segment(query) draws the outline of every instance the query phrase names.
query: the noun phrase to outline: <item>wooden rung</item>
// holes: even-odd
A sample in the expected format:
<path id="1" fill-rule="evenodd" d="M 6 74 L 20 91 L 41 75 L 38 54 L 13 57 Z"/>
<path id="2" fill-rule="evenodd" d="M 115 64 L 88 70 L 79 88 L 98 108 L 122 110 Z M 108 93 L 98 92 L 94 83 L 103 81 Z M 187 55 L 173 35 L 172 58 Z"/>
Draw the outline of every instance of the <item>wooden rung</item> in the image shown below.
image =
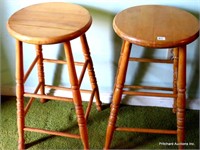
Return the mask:
<path id="1" fill-rule="evenodd" d="M 46 85 L 45 84 L 45 88 L 53 89 L 57 90 L 61 90 L 70 91 L 73 89 L 70 88 L 58 86 Z"/>
<path id="2" fill-rule="evenodd" d="M 173 62 L 173 60 L 163 59 L 156 59 L 144 58 L 140 58 L 130 57 L 129 60 L 130 61 L 144 62 L 148 62 L 157 63 L 163 63 L 172 64 Z"/>
<path id="3" fill-rule="evenodd" d="M 25 131 L 37 132 L 42 133 L 53 135 L 66 137 L 80 139 L 80 135 L 68 133 L 61 132 L 55 131 L 46 130 L 37 128 L 25 127 L 24 130 Z"/>
<path id="4" fill-rule="evenodd" d="M 148 96 L 163 97 L 168 97 L 175 98 L 178 96 L 175 94 L 162 93 L 150 92 L 145 92 L 131 91 L 127 91 L 123 90 L 123 94 L 131 95 L 138 96 Z"/>
<path id="5" fill-rule="evenodd" d="M 37 62 L 39 58 L 39 56 L 36 56 L 34 60 L 28 69 L 24 77 L 24 83 L 25 83 L 29 75 Z"/>
<path id="6" fill-rule="evenodd" d="M 87 120 L 90 112 L 93 101 L 96 90 L 96 89 L 97 88 L 93 89 L 92 93 L 91 93 L 88 105 L 86 111 L 85 116 L 86 120 Z"/>
<path id="7" fill-rule="evenodd" d="M 46 62 L 52 63 L 63 64 L 67 64 L 67 61 L 62 60 L 50 59 L 44 58 L 43 61 Z M 75 62 L 74 61 L 75 65 L 83 66 L 85 63 L 83 62 Z"/>
<path id="8" fill-rule="evenodd" d="M 25 115 L 26 115 L 29 109 L 32 104 L 32 102 L 33 102 L 35 98 L 31 97 L 28 102 L 24 110 Z M 39 83 L 34 92 L 35 95 L 37 92 L 38 92 L 41 85 L 41 83 Z"/>
<path id="9" fill-rule="evenodd" d="M 86 93 L 92 93 L 92 90 L 90 90 L 80 89 L 81 92 Z"/>
<path id="10" fill-rule="evenodd" d="M 170 91 L 173 91 L 173 88 L 163 87 L 149 86 L 136 86 L 128 85 L 124 85 L 124 88 L 137 89 L 143 89 L 156 90 Z"/>
<path id="11" fill-rule="evenodd" d="M 122 127 L 118 127 L 114 130 L 118 131 L 133 132 L 148 133 L 163 134 L 177 134 L 177 131 L 175 130 L 167 130 L 153 129 L 138 128 L 128 128 Z"/>
<path id="12" fill-rule="evenodd" d="M 88 60 L 86 60 L 83 66 L 80 76 L 78 81 L 79 85 L 80 86 L 82 82 L 84 75 L 88 65 Z"/>
<path id="13" fill-rule="evenodd" d="M 71 98 L 56 96 L 44 95 L 40 94 L 26 93 L 23 95 L 26 97 L 32 97 L 36 98 L 45 99 L 56 100 L 69 102 L 73 102 L 73 99 Z"/>
<path id="14" fill-rule="evenodd" d="M 72 89 L 70 88 L 58 86 L 46 85 L 45 84 L 45 88 L 53 89 L 58 90 L 72 91 Z M 93 91 L 89 90 L 80 89 L 81 92 L 86 93 L 90 93 Z"/>

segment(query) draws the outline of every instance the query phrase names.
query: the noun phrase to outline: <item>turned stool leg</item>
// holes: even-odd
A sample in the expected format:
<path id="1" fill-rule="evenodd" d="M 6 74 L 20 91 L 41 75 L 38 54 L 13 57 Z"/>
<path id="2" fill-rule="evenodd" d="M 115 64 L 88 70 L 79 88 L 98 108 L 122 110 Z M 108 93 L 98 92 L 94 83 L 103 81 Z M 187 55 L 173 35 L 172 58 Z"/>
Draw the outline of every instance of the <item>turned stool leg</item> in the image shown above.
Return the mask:
<path id="1" fill-rule="evenodd" d="M 186 100 L 185 96 L 186 88 L 186 46 L 183 46 L 179 48 L 179 53 L 178 70 L 178 90 L 177 107 L 177 139 L 178 143 L 184 143 L 185 141 L 185 116 Z M 184 146 L 180 144 L 179 147 L 179 149 L 183 149 L 184 147 Z"/>
<path id="2" fill-rule="evenodd" d="M 25 149 L 24 131 L 25 122 L 24 109 L 24 96 L 23 98 L 24 90 L 24 77 L 23 60 L 23 53 L 22 42 L 17 40 L 16 43 L 16 92 L 17 110 L 17 123 L 19 139 L 18 140 L 18 149 L 20 150 Z"/>
<path id="3" fill-rule="evenodd" d="M 37 63 L 38 67 L 38 78 L 40 85 L 40 90 L 41 94 L 45 94 L 45 89 L 44 85 L 45 86 L 44 71 L 43 61 L 42 46 L 40 45 L 36 45 L 36 53 L 38 57 L 39 55 L 39 59 Z M 47 101 L 45 99 L 41 99 L 41 100 L 39 101 L 43 103 Z"/>
<path id="4" fill-rule="evenodd" d="M 90 54 L 89 47 L 87 42 L 86 35 L 84 34 L 81 36 L 80 37 L 81 42 L 82 46 L 82 50 L 86 61 L 87 59 L 89 62 L 87 69 L 88 69 L 88 73 L 90 78 L 90 81 L 92 89 L 93 90 L 97 91 L 95 93 L 96 102 L 97 110 L 100 111 L 101 111 L 101 103 L 99 94 L 99 90 L 97 85 L 97 81 L 95 76 L 94 67 L 93 69 L 93 64 Z"/>
<path id="5" fill-rule="evenodd" d="M 84 149 L 89 149 L 88 136 L 86 122 L 86 120 L 84 116 L 84 111 L 82 105 L 82 100 L 79 87 L 77 76 L 75 68 L 73 56 L 70 43 L 65 41 L 64 46 L 66 58 L 68 63 L 67 63 L 69 74 L 70 81 L 72 90 L 73 97 L 73 101 L 75 106 L 76 114 L 79 127 L 80 134 L 82 142 L 84 146 Z"/>
<path id="6" fill-rule="evenodd" d="M 177 75 L 178 71 L 178 48 L 174 48 L 173 51 L 173 94 L 177 95 L 177 88 L 178 74 Z M 177 110 L 177 98 L 174 98 L 173 111 L 175 114 Z"/>
<path id="7" fill-rule="evenodd" d="M 129 41 L 124 41 L 123 44 L 121 52 L 120 60 L 120 64 L 118 64 L 118 73 L 116 78 L 116 82 L 114 90 L 112 102 L 110 115 L 108 123 L 106 135 L 106 139 L 104 149 L 109 149 L 112 139 L 115 128 L 115 125 L 117 120 L 117 116 L 121 100 L 122 93 L 126 75 L 128 64 L 130 53 L 131 47 L 131 43 L 127 42 Z"/>

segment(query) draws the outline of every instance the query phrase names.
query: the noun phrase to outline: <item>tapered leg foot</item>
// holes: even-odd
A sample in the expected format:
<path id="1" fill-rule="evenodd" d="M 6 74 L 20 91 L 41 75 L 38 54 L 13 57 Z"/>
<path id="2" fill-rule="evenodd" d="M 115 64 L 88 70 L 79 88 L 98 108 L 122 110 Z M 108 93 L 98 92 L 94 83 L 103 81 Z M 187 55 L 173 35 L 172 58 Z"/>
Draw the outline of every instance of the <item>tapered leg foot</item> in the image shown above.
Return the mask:
<path id="1" fill-rule="evenodd" d="M 114 105 L 111 105 L 111 111 L 108 123 L 106 134 L 106 138 L 104 148 L 105 150 L 110 148 L 111 143 L 115 129 L 115 125 L 117 120 L 117 116 L 119 108 L 119 105 L 121 104 L 116 105 L 112 104 Z"/>

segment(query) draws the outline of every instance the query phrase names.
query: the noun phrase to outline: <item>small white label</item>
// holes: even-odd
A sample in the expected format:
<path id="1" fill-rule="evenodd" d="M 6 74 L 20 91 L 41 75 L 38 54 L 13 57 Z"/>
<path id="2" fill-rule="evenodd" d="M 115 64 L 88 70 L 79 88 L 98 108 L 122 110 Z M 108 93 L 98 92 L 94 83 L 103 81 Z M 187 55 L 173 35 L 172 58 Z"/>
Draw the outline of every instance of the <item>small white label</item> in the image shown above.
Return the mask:
<path id="1" fill-rule="evenodd" d="M 158 35 L 157 40 L 162 41 L 166 40 L 166 38 L 161 36 L 159 36 Z"/>

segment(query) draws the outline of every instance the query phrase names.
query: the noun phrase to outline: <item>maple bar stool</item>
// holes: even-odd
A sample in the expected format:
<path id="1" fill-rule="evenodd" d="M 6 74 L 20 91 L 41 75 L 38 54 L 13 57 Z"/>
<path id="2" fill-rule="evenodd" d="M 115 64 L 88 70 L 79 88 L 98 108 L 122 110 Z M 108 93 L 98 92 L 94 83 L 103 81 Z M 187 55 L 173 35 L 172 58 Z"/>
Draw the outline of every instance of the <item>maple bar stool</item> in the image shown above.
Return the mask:
<path id="1" fill-rule="evenodd" d="M 177 135 L 177 141 L 179 144 L 179 149 L 183 149 L 183 144 L 185 140 L 185 108 L 186 102 L 185 98 L 186 86 L 186 45 L 190 43 L 196 39 L 199 35 L 199 23 L 197 19 L 191 14 L 185 11 L 178 9 L 174 7 L 154 5 L 146 5 L 142 6 L 138 6 L 129 8 L 124 10 L 116 15 L 113 21 L 113 27 L 118 36 L 123 39 L 123 43 L 120 57 L 118 66 L 118 70 L 116 78 L 115 85 L 112 102 L 110 115 L 107 128 L 105 144 L 104 149 L 109 149 L 113 137 L 114 131 L 140 132 L 145 133 L 170 134 Z M 116 124 L 122 94 L 136 95 L 141 96 L 146 96 L 169 97 L 175 99 L 174 110 L 176 112 L 177 120 L 177 130 L 143 129 L 145 128 L 135 128 L 117 127 Z M 173 64 L 174 71 L 173 88 L 159 87 L 144 86 L 140 86 L 124 85 L 125 81 L 128 64 L 129 61 L 147 62 L 156 63 L 169 63 Z M 146 58 L 140 58 L 130 57 L 131 45 L 134 44 L 145 47 L 156 48 L 160 49 L 165 48 L 173 48 L 173 60 L 154 59 Z M 171 93 L 155 92 L 147 92 L 131 91 L 132 88 L 141 88 L 153 90 L 171 90 Z"/>
<path id="2" fill-rule="evenodd" d="M 85 32 L 91 27 L 92 19 L 88 11 L 84 8 L 78 5 L 66 3 L 53 2 L 51 3 L 44 3 L 32 5 L 22 9 L 13 14 L 8 20 L 7 27 L 9 32 L 16 40 L 16 73 L 17 117 L 18 132 L 19 138 L 18 145 L 18 149 L 25 149 L 25 141 L 24 132 L 27 131 L 37 132 L 61 136 L 79 139 L 81 139 L 84 147 L 84 149 L 89 149 L 88 135 L 86 122 L 92 103 L 94 96 L 96 99 L 97 110 L 101 110 L 101 102 L 99 98 L 99 92 L 92 61 L 87 42 Z M 25 125 L 25 116 L 34 98 L 40 98 L 44 103 L 46 99 L 59 100 L 67 102 L 74 102 L 80 134 L 62 133 L 64 132 L 51 131 L 43 129 L 29 127 Z M 58 87 L 51 85 L 45 85 L 45 79 L 43 62 L 46 62 L 62 64 L 66 64 L 68 68 L 71 88 L 62 87 Z M 42 52 L 42 45 L 56 44 L 59 43 L 63 43 L 66 57 L 66 61 L 50 59 L 44 58 Z M 36 57 L 30 66 L 26 74 L 24 74 L 23 59 L 23 42 L 36 45 Z M 24 84 L 33 68 L 37 64 L 38 68 L 38 77 L 39 83 L 34 92 L 32 94 L 25 91 Z M 85 60 L 84 62 L 75 62 L 73 56 L 70 41 L 79 37 L 80 39 Z M 61 97 L 62 96 L 45 95 L 45 88 L 49 88 L 61 90 L 71 91 L 73 98 Z M 81 83 L 87 69 L 90 79 L 92 90 L 84 90 L 80 89 Z M 82 104 L 81 92 L 86 92 L 91 94 L 85 116 Z M 82 71 L 78 79 L 75 68 L 77 64 L 82 66 Z M 24 107 L 24 97 L 31 97 L 26 107 Z"/>

